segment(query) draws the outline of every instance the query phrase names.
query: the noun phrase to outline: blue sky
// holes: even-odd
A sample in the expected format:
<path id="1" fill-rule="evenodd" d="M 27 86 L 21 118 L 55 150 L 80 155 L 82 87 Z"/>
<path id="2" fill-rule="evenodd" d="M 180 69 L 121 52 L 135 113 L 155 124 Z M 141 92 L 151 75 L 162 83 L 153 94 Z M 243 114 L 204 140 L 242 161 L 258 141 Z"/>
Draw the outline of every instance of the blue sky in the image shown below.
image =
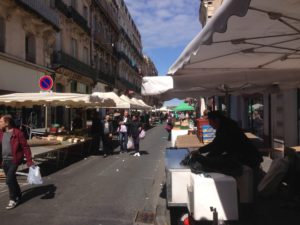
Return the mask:
<path id="1" fill-rule="evenodd" d="M 152 59 L 156 66 L 160 75 L 165 75 L 171 65 L 178 57 L 184 48 L 201 29 L 201 26 L 199 20 L 199 10 L 200 0 L 125 0 L 127 6 L 142 36 L 143 48 L 144 53 Z M 179 101 L 173 100 L 172 101 L 166 102 L 165 105 L 177 105 Z"/>

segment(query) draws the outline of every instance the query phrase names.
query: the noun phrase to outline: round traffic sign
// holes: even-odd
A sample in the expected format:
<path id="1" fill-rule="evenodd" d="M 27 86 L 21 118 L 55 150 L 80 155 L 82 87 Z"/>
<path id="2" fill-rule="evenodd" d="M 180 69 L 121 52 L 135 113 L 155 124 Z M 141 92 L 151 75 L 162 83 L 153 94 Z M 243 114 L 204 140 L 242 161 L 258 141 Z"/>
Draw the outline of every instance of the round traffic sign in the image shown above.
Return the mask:
<path id="1" fill-rule="evenodd" d="M 51 90 L 53 86 L 53 80 L 51 76 L 47 75 L 43 76 L 42 76 L 39 81 L 39 85 L 42 90 L 47 91 Z"/>

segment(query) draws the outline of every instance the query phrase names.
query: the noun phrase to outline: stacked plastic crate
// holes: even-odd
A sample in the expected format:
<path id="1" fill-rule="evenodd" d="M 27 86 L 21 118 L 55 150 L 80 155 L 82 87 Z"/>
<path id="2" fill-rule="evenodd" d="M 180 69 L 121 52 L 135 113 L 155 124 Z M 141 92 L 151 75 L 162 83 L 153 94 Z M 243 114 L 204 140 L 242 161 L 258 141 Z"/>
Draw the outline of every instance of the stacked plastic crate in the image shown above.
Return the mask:
<path id="1" fill-rule="evenodd" d="M 209 125 L 202 125 L 202 139 L 204 144 L 206 144 L 212 142 L 215 137 L 215 130 Z"/>

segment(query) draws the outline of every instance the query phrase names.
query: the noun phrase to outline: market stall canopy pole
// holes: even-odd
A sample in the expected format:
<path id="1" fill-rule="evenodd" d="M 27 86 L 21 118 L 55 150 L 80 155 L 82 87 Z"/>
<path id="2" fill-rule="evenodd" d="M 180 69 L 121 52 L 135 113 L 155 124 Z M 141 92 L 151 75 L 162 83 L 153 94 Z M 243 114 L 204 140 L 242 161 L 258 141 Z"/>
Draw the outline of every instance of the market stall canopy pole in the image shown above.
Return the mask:
<path id="1" fill-rule="evenodd" d="M 232 94 L 255 93 L 273 93 L 282 90 L 300 87 L 300 1 L 296 0 L 254 0 L 250 1 L 232 0 L 224 0 L 223 3 L 212 18 L 203 29 L 190 43 L 170 68 L 168 73 L 173 79 L 173 89 L 165 91 L 156 91 L 164 100 L 176 97 L 190 97 Z M 144 93 L 154 93 L 146 89 L 150 78 L 146 77 L 142 80 L 145 87 Z M 229 17 L 232 15 L 243 16 L 241 17 Z"/>

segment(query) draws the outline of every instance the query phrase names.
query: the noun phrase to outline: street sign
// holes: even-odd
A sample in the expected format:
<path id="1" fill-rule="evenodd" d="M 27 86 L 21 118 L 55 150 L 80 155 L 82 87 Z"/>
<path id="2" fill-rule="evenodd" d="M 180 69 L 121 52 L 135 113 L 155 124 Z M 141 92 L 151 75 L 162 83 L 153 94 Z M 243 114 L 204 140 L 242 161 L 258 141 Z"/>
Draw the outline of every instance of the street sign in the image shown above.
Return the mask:
<path id="1" fill-rule="evenodd" d="M 43 76 L 42 76 L 39 81 L 39 87 L 44 91 L 48 91 L 52 89 L 53 85 L 53 80 L 51 76 L 47 75 Z"/>

